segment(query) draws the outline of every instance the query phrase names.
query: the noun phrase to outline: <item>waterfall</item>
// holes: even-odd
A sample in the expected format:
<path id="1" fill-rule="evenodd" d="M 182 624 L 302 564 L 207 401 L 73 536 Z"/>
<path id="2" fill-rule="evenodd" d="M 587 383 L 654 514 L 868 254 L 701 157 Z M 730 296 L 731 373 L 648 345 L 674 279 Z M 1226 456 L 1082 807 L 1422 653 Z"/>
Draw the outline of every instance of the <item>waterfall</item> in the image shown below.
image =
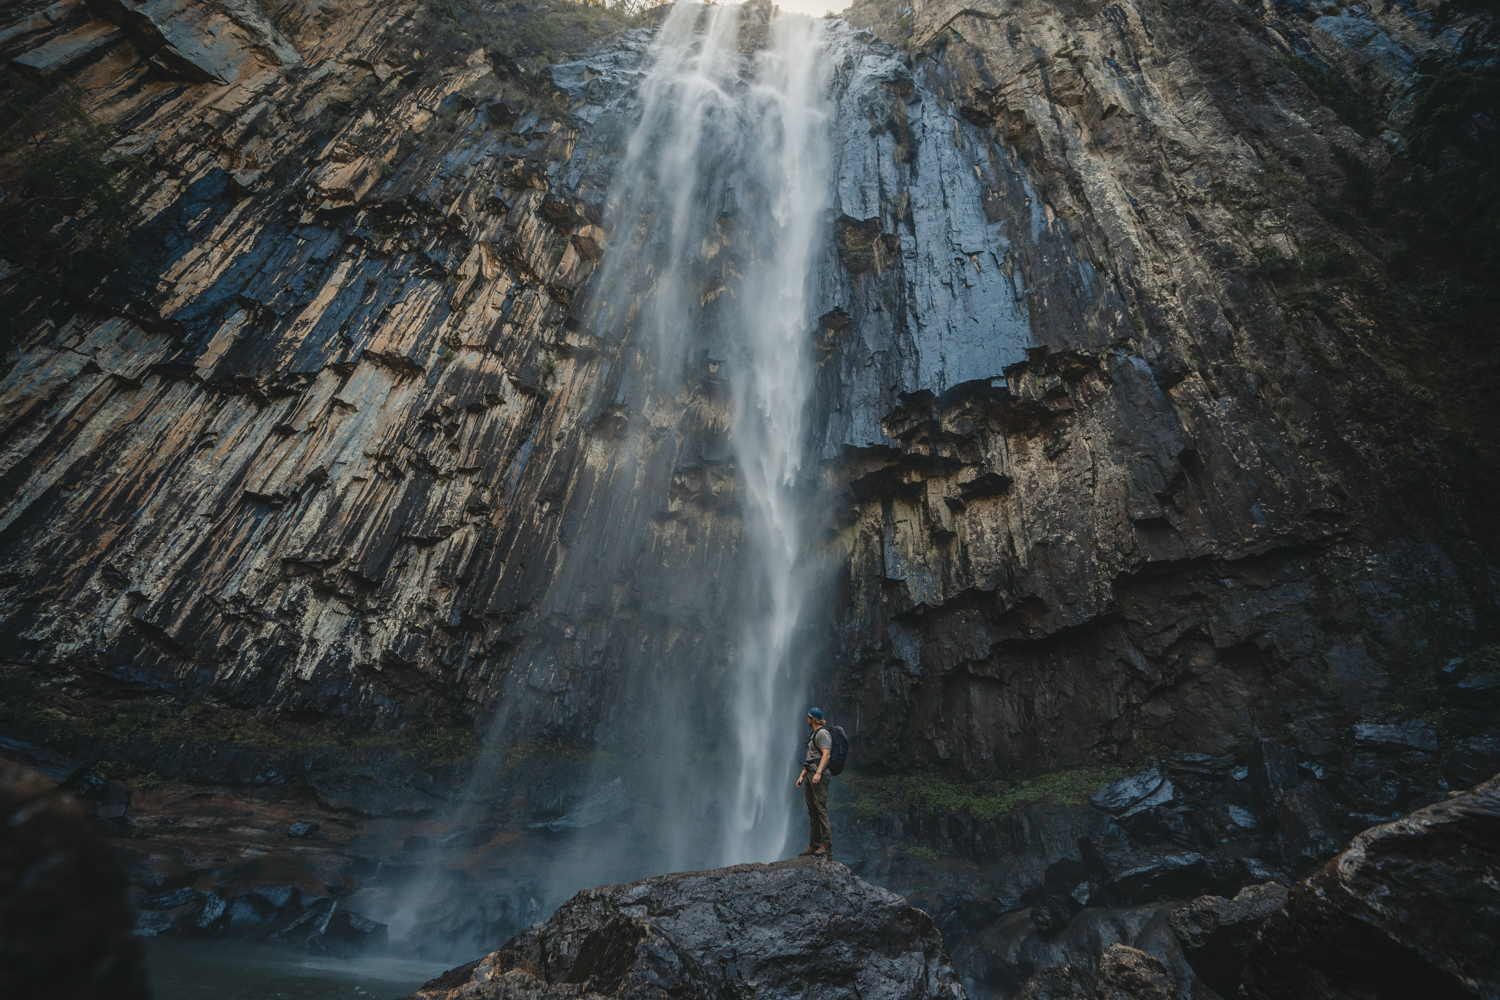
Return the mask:
<path id="1" fill-rule="evenodd" d="M 799 795 L 793 784 L 812 665 L 795 646 L 815 596 L 805 528 L 804 414 L 812 387 L 813 286 L 827 247 L 833 186 L 829 118 L 835 47 L 848 39 L 822 19 L 773 15 L 769 4 L 702 5 L 682 0 L 666 15 L 642 61 L 635 92 L 610 105 L 622 132 L 603 215 L 604 255 L 577 316 L 620 357 L 596 382 L 598 411 L 623 418 L 624 428 L 594 446 L 600 478 L 630 496 L 593 508 L 545 601 L 548 610 L 587 629 L 614 696 L 591 734 L 602 751 L 577 786 L 588 791 L 526 849 L 524 866 L 537 899 L 513 886 L 527 913 L 543 913 L 581 888 L 672 871 L 782 857 Z M 688 471 L 714 479 L 714 549 L 690 557 L 662 540 L 660 512 L 635 499 L 663 495 L 662 480 Z M 448 855 L 397 894 L 382 917 L 403 942 L 441 915 L 461 879 Z M 488 811 L 488 772 L 477 771 L 452 822 L 461 828 Z M 634 614 L 654 615 L 656 634 L 673 637 L 641 654 L 629 648 Z M 544 639 L 526 654 L 527 676 L 551 676 L 553 651 Z M 490 732 L 503 745 L 510 704 L 504 702 Z"/>
<path id="2" fill-rule="evenodd" d="M 701 5 L 681 0 L 657 32 L 638 92 L 642 111 L 614 181 L 605 221 L 612 238 L 595 287 L 592 326 L 627 336 L 649 332 L 659 395 L 666 397 L 703 378 L 728 393 L 726 429 L 742 490 L 742 625 L 717 730 L 731 737 L 714 778 L 726 786 L 719 799 L 719 862 L 768 860 L 783 849 L 793 797 L 788 759 L 807 686 L 791 658 L 791 644 L 809 591 L 797 490 L 804 438 L 803 414 L 811 386 L 811 281 L 823 244 L 831 195 L 826 22 L 798 15 L 773 16 L 768 5 Z"/>

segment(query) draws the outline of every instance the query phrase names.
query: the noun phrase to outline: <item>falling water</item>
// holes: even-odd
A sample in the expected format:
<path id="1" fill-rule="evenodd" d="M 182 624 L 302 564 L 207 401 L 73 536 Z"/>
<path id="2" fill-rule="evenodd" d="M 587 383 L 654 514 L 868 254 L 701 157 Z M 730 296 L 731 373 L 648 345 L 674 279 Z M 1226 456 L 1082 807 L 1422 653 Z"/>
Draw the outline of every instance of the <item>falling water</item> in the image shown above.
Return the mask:
<path id="1" fill-rule="evenodd" d="M 607 220 L 613 239 L 597 284 L 595 328 L 650 330 L 657 355 L 658 379 L 675 386 L 704 366 L 728 382 L 730 442 L 742 483 L 744 620 L 723 712 L 733 739 L 720 779 L 728 784 L 717 860 L 727 863 L 772 858 L 784 845 L 791 803 L 788 722 L 795 726 L 805 685 L 789 656 L 800 612 L 808 595 L 797 487 L 804 440 L 803 415 L 810 388 L 809 332 L 814 325 L 809 290 L 826 227 L 831 187 L 827 126 L 830 60 L 824 54 L 826 23 L 801 16 L 774 16 L 765 24 L 766 7 L 705 6 L 683 1 L 674 8 L 658 32 L 639 93 L 643 109 L 615 181 Z"/>
<path id="2" fill-rule="evenodd" d="M 617 596 L 665 569 L 674 579 L 654 594 L 652 612 L 693 637 L 681 643 L 700 655 L 661 650 L 637 667 L 610 661 L 619 697 L 593 735 L 601 745 L 628 748 L 629 772 L 600 762 L 578 812 L 607 811 L 610 818 L 559 838 L 535 875 L 539 899 L 527 903 L 540 914 L 581 888 L 672 870 L 777 858 L 785 848 L 795 799 L 795 758 L 810 669 L 794 647 L 813 590 L 804 534 L 802 472 L 804 413 L 812 385 L 811 333 L 816 324 L 810 293 L 828 230 L 833 183 L 828 125 L 833 45 L 843 43 L 827 21 L 772 14 L 768 5 L 701 5 L 683 0 L 665 18 L 646 54 L 635 96 L 638 115 L 615 171 L 604 215 L 605 255 L 581 309 L 581 318 L 600 338 L 618 345 L 620 368 L 601 381 L 601 406 L 627 410 L 627 429 L 604 448 L 616 488 L 635 489 L 645 476 L 674 476 L 688 458 L 676 448 L 710 451 L 719 477 L 731 457 L 739 543 L 729 555 L 680 566 L 651 541 L 650 512 L 624 503 L 624 520 L 595 526 L 598 544 L 570 556 L 559 581 L 558 612 L 597 622 L 612 633 L 631 628 Z M 453 890 L 450 859 L 400 893 L 385 919 L 395 940 L 417 933 Z M 692 425 L 696 443 L 679 443 L 671 430 Z M 490 728 L 504 741 L 506 706 Z M 734 515 L 714 512 L 720 533 Z"/>

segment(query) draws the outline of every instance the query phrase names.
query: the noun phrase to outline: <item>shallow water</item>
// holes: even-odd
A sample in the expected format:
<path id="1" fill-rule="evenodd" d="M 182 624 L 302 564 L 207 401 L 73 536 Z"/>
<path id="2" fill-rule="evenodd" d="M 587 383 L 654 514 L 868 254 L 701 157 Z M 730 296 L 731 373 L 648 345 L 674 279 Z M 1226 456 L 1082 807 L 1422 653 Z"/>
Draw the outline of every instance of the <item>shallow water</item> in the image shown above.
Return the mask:
<path id="1" fill-rule="evenodd" d="M 145 941 L 154 1000 L 393 1000 L 407 995 L 444 971 L 449 965 L 377 956 L 346 959 L 310 955 L 288 948 L 246 942 L 197 940 L 159 936 Z"/>

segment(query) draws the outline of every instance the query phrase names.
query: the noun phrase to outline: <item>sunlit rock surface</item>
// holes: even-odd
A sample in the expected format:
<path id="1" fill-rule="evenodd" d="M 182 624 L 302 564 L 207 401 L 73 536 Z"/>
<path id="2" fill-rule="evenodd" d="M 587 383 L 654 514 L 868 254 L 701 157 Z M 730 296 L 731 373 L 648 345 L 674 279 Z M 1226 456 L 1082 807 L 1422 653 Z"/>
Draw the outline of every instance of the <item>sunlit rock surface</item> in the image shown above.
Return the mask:
<path id="1" fill-rule="evenodd" d="M 930 1000 L 966 997 L 931 919 L 897 895 L 864 882 L 836 863 L 815 859 L 794 860 L 664 876 L 626 885 L 606 886 L 580 893 L 549 917 L 478 962 L 450 972 L 412 996 L 411 1000 L 461 1000 L 485 998 L 642 997 L 680 994 L 706 998 L 805 996 L 812 983 L 823 997 Z"/>

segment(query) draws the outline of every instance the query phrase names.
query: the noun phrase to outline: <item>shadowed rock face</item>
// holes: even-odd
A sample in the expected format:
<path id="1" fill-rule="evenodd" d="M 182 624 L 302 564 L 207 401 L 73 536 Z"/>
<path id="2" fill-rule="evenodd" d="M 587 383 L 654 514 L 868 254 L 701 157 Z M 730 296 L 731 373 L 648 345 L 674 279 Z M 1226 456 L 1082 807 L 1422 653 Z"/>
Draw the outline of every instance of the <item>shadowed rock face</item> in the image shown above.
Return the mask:
<path id="1" fill-rule="evenodd" d="M 752 995 L 765 998 L 802 997 L 813 982 L 823 996 L 923 1000 L 966 996 L 930 918 L 893 893 L 862 881 L 839 864 L 811 859 L 664 876 L 622 886 L 607 886 L 585 891 L 481 961 L 454 970 L 415 993 L 410 1000 L 453 1000 L 486 998 L 641 997 L 667 995 L 724 998 Z"/>
<path id="2" fill-rule="evenodd" d="M 558 66 L 432 27 L 415 5 L 120 2 L 95 6 L 12 4 L 0 52 L 20 67 L 66 70 L 86 89 L 89 109 L 156 173 L 125 265 L 90 259 L 44 273 L 5 270 L 0 295 L 12 332 L 0 394 L 0 599 L 9 659 L 39 671 L 295 712 L 387 721 L 497 713 L 511 738 L 588 740 L 685 675 L 687 711 L 715 705 L 740 601 L 738 480 L 724 443 L 724 377 L 710 332 L 672 394 L 631 340 L 582 324 L 597 262 L 611 244 L 603 211 L 650 29 L 638 29 Z M 1419 509 L 1389 490 L 1394 462 L 1350 416 L 1353 399 L 1392 391 L 1368 355 L 1358 302 L 1342 327 L 1286 305 L 1251 268 L 1257 246 L 1290 253 L 1335 237 L 1306 202 L 1282 197 L 1285 162 L 1331 190 L 1342 183 L 1333 148 L 1378 165 L 1386 144 L 1339 121 L 1277 57 L 1294 44 L 1331 64 L 1370 59 L 1396 96 L 1410 56 L 1436 44 L 1398 9 L 1317 17 L 1279 6 L 1142 0 L 1101 5 L 917 3 L 912 56 L 864 33 L 836 73 L 834 216 L 813 282 L 820 317 L 806 476 L 827 518 L 818 552 L 835 579 L 823 617 L 810 616 L 863 763 L 1009 777 L 1163 747 L 1225 754 L 1278 727 L 1313 740 L 1366 711 L 1386 686 L 1388 665 L 1467 646 L 1497 598 L 1493 571 L 1466 532 L 1462 505 Z M 749 246 L 729 224 L 694 273 L 709 300 Z"/>
<path id="3" fill-rule="evenodd" d="M 1422 996 L 1434 998 L 1492 996 L 1500 979 L 1499 904 L 1494 876 L 1500 861 L 1500 780 L 1491 780 L 1450 800 L 1422 808 L 1397 821 L 1372 828 L 1356 836 L 1347 849 L 1305 881 L 1293 886 L 1285 907 L 1267 920 L 1250 948 L 1244 969 L 1245 995 L 1266 1000 Z"/>

